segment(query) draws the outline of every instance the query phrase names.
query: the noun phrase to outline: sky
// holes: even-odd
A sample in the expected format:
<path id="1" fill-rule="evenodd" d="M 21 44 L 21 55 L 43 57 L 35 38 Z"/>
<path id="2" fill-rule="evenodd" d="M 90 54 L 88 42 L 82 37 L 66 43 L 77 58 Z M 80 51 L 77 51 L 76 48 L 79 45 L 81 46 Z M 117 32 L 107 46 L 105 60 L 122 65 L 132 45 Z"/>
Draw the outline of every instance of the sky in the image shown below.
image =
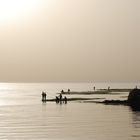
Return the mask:
<path id="1" fill-rule="evenodd" d="M 23 0 L 0 0 L 0 82 L 107 82 L 140 82 L 140 54 L 139 56 L 140 48 L 140 0 Z"/>

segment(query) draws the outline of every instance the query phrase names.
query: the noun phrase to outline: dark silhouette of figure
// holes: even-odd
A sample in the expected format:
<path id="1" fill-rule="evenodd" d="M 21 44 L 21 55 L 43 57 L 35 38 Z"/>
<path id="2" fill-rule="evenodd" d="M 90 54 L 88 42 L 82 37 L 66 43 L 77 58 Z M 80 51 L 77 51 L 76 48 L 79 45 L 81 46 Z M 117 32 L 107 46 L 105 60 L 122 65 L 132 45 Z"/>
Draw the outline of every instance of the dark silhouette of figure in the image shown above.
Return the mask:
<path id="1" fill-rule="evenodd" d="M 67 97 L 65 95 L 64 99 L 64 103 L 67 104 Z"/>
<path id="2" fill-rule="evenodd" d="M 95 92 L 95 85 L 93 88 Z"/>
<path id="3" fill-rule="evenodd" d="M 56 103 L 59 103 L 59 99 L 57 95 L 56 98 Z"/>
<path id="4" fill-rule="evenodd" d="M 44 100 L 46 100 L 46 93 L 44 93 Z"/>
<path id="5" fill-rule="evenodd" d="M 68 93 L 70 93 L 70 89 L 68 89 Z"/>
<path id="6" fill-rule="evenodd" d="M 46 101 L 46 94 L 43 90 L 42 95 L 42 101 Z"/>
<path id="7" fill-rule="evenodd" d="M 44 92 L 42 92 L 42 101 L 44 101 Z"/>
<path id="8" fill-rule="evenodd" d="M 61 92 L 63 95 L 64 91 L 64 90 L 62 90 Z"/>
<path id="9" fill-rule="evenodd" d="M 62 94 L 60 92 L 59 99 L 61 102 L 62 100 Z"/>
<path id="10" fill-rule="evenodd" d="M 108 86 L 108 92 L 110 90 L 110 86 Z"/>

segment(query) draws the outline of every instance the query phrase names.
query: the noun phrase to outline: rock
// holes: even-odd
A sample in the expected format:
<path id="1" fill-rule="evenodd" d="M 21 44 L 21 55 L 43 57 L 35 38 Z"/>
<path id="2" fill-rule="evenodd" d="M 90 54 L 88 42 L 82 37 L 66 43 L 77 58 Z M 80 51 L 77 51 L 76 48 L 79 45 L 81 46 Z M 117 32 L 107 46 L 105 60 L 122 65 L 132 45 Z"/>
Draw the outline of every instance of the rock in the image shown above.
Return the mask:
<path id="1" fill-rule="evenodd" d="M 139 107 L 140 109 L 140 89 L 134 88 L 136 89 L 131 90 L 128 96 L 128 101 L 129 105 L 136 107 Z"/>
<path id="2" fill-rule="evenodd" d="M 118 105 L 127 105 L 128 101 L 127 103 L 127 100 L 105 100 L 101 103 L 107 104 Z"/>

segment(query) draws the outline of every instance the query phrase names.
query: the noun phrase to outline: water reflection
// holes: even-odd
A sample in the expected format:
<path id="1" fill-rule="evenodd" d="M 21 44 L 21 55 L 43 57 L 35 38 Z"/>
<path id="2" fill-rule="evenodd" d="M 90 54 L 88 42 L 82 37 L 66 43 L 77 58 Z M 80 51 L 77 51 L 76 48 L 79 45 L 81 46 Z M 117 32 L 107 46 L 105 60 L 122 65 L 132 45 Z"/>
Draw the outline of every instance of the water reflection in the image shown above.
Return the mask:
<path id="1" fill-rule="evenodd" d="M 140 112 L 139 108 L 131 107 L 132 111 L 133 111 L 132 114 L 132 124 L 134 129 L 132 137 L 136 138 L 140 138 L 140 133 L 139 135 L 140 129 Z"/>
<path id="2" fill-rule="evenodd" d="M 132 111 L 136 112 L 140 112 L 140 106 L 135 105 L 131 105 L 130 107 Z"/>
<path id="3" fill-rule="evenodd" d="M 135 127 L 136 128 L 140 128 L 140 112 L 134 112 L 133 115 L 133 124 Z"/>

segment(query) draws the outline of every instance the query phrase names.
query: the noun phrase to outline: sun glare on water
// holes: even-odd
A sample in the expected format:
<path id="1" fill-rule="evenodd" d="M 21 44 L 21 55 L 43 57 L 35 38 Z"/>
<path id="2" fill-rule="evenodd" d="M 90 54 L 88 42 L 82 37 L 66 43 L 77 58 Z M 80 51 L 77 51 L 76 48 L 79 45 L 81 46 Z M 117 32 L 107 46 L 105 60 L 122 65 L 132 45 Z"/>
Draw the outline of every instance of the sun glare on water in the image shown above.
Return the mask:
<path id="1" fill-rule="evenodd" d="M 17 22 L 25 18 L 27 18 L 33 15 L 36 15 L 41 8 L 40 9 L 41 3 L 43 1 L 39 0 L 0 0 L 0 25 L 5 24 L 3 25 L 8 24 L 13 22 Z"/>

